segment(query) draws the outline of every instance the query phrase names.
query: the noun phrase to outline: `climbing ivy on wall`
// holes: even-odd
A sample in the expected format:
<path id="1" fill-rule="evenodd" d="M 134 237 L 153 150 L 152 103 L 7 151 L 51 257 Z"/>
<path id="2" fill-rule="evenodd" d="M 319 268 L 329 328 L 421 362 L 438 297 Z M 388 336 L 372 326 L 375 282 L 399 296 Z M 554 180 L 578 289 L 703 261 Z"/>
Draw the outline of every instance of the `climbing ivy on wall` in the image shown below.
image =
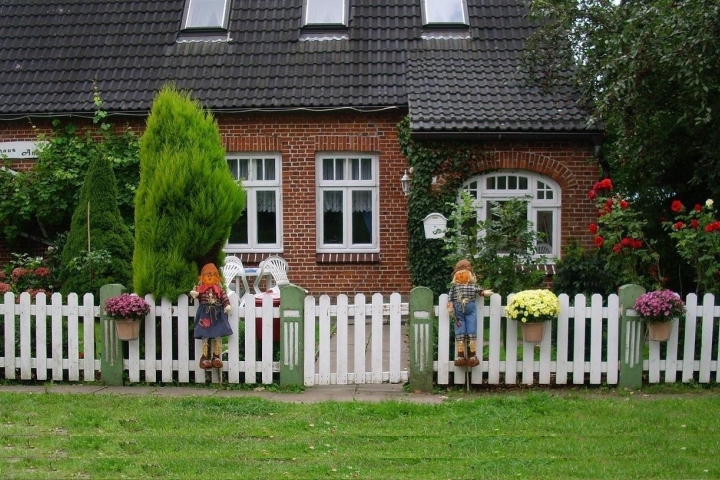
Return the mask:
<path id="1" fill-rule="evenodd" d="M 460 187 L 465 180 L 477 172 L 477 165 L 489 156 L 483 148 L 482 144 L 464 141 L 418 141 L 412 138 L 409 117 L 405 117 L 397 126 L 398 135 L 401 151 L 407 157 L 411 170 L 411 180 L 408 201 L 407 229 L 408 233 L 408 264 L 413 285 L 429 287 L 436 297 L 447 291 L 451 280 L 452 266 L 446 263 L 443 252 L 443 239 L 425 239 L 423 220 L 429 213 L 438 212 L 449 218 L 452 210 L 450 205 L 457 200 Z"/>

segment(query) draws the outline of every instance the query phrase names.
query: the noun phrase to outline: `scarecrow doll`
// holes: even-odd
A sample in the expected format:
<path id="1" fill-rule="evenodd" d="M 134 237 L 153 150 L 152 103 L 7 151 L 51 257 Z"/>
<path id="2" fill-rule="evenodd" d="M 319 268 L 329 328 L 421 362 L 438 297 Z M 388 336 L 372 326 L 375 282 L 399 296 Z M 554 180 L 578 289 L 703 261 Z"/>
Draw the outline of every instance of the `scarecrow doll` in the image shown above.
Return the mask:
<path id="1" fill-rule="evenodd" d="M 231 309 L 227 295 L 221 286 L 219 271 L 214 264 L 210 263 L 203 266 L 199 278 L 199 284 L 190 293 L 191 298 L 199 298 L 200 305 L 197 309 L 194 326 L 194 339 L 202 339 L 202 354 L 199 364 L 200 368 L 207 370 L 213 368 L 223 368 L 223 363 L 221 359 L 222 347 L 221 337 L 229 336 L 233 333 L 227 315 Z M 209 360 L 209 339 L 213 339 L 213 349 L 212 358 Z"/>
<path id="2" fill-rule="evenodd" d="M 477 285 L 477 280 L 472 271 L 472 266 L 468 260 L 462 259 L 454 267 L 452 284 L 448 297 L 448 308 L 451 318 L 455 318 L 455 336 L 458 355 L 454 363 L 455 366 L 465 366 L 474 367 L 480 364 L 476 354 L 477 326 L 477 309 L 475 301 L 477 295 L 488 297 L 493 294 L 492 290 L 487 290 Z M 469 355 L 466 357 L 466 345 L 468 345 Z"/>

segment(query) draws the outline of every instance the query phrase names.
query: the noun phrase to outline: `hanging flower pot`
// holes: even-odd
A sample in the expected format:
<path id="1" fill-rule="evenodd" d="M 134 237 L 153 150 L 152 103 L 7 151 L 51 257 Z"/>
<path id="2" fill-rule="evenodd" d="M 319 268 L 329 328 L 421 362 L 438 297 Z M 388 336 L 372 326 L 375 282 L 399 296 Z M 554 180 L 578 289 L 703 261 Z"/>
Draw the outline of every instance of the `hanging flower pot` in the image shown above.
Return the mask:
<path id="1" fill-rule="evenodd" d="M 649 339 L 655 341 L 668 341 L 672 330 L 672 322 L 674 318 L 682 316 L 686 311 L 684 303 L 678 294 L 670 290 L 656 290 L 641 295 L 636 301 L 634 307 L 640 317 L 647 324 L 648 335 Z"/>
<path id="2" fill-rule="evenodd" d="M 116 333 L 118 338 L 125 341 L 138 339 L 141 322 L 150 311 L 150 305 L 143 299 L 136 295 L 124 293 L 123 294 L 110 298 L 105 301 L 104 310 L 106 314 L 114 320 Z"/>
<path id="3" fill-rule="evenodd" d="M 129 319 L 114 319 L 116 333 L 118 338 L 118 339 L 126 341 L 133 340 L 139 338 L 139 334 L 141 322 L 139 320 Z"/>
<path id="4" fill-rule="evenodd" d="M 523 339 L 526 342 L 539 343 L 544 336 L 545 322 L 557 318 L 560 312 L 559 300 L 555 294 L 549 290 L 543 289 L 521 291 L 511 297 L 509 304 L 505 308 L 505 314 L 508 319 L 515 320 L 521 323 Z"/>
<path id="5" fill-rule="evenodd" d="M 649 323 L 647 324 L 648 336 L 650 340 L 659 341 L 667 341 L 670 337 L 672 330 L 672 321 L 662 322 Z"/>
<path id="6" fill-rule="evenodd" d="M 522 323 L 522 335 L 525 342 L 537 343 L 541 341 L 544 335 L 545 322 L 530 322 L 528 323 Z"/>

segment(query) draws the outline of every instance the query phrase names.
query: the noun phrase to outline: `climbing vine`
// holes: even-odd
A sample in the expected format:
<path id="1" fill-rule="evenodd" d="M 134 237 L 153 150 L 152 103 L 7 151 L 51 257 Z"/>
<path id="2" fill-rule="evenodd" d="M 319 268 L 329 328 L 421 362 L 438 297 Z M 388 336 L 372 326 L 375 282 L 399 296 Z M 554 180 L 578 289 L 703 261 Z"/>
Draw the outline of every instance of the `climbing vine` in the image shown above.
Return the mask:
<path id="1" fill-rule="evenodd" d="M 413 285 L 429 287 L 436 296 L 447 291 L 452 269 L 442 254 L 444 243 L 442 239 L 425 239 L 423 220 L 429 213 L 438 212 L 449 218 L 452 211 L 451 205 L 457 200 L 460 188 L 465 180 L 477 172 L 478 165 L 487 160 L 488 154 L 480 144 L 466 141 L 434 141 L 420 142 L 412 138 L 409 117 L 405 117 L 397 126 L 398 135 L 401 151 L 408 159 L 411 169 L 411 180 L 408 201 L 407 229 L 408 233 L 408 264 Z"/>

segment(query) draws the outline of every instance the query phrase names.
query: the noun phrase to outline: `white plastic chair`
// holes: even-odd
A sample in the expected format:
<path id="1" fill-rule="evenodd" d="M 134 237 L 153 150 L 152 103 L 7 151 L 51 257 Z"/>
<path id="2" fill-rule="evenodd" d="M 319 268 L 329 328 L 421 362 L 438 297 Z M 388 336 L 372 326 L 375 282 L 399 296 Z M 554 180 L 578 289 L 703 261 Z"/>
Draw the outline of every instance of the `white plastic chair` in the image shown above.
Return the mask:
<path id="1" fill-rule="evenodd" d="M 226 287 L 228 294 L 233 293 L 237 294 L 241 299 L 248 290 L 249 292 L 249 286 L 242 261 L 237 256 L 227 256 L 225 259 L 225 264 L 222 268 L 222 273 L 226 283 Z M 240 291 L 240 282 L 242 282 L 243 291 Z M 235 283 L 235 290 L 229 288 Z"/>
<path id="2" fill-rule="evenodd" d="M 259 263 L 259 271 L 254 284 L 254 289 L 259 292 L 259 284 L 263 277 L 267 274 L 271 275 L 275 285 L 266 285 L 266 291 L 274 286 L 280 287 L 290 283 L 287 276 L 288 264 L 286 260 L 278 256 L 271 256 Z"/>
<path id="3" fill-rule="evenodd" d="M 539 254 L 551 254 L 552 252 L 552 247 L 550 244 L 546 243 L 538 243 L 536 247 L 536 252 Z"/>

